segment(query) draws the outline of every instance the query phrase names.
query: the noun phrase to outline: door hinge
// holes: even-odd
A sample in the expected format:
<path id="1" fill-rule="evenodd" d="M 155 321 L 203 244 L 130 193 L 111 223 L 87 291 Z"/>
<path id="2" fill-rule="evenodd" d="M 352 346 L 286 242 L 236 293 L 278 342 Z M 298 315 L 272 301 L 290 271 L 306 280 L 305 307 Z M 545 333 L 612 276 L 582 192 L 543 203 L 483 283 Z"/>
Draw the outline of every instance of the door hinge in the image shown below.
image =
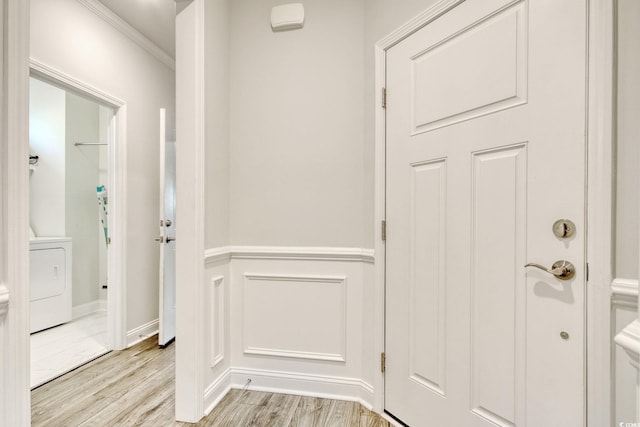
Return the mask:
<path id="1" fill-rule="evenodd" d="M 386 369 L 386 354 L 387 353 L 383 352 L 381 354 L 381 372 L 384 373 Z"/>
<path id="2" fill-rule="evenodd" d="M 588 283 L 589 279 L 589 264 L 587 261 L 586 266 L 586 280 Z"/>
<path id="3" fill-rule="evenodd" d="M 382 108 L 385 108 L 386 110 L 387 104 L 387 89 L 383 87 L 382 90 Z"/>
<path id="4" fill-rule="evenodd" d="M 382 220 L 381 223 L 381 237 L 382 241 L 386 241 L 387 230 L 386 229 L 386 220 Z"/>

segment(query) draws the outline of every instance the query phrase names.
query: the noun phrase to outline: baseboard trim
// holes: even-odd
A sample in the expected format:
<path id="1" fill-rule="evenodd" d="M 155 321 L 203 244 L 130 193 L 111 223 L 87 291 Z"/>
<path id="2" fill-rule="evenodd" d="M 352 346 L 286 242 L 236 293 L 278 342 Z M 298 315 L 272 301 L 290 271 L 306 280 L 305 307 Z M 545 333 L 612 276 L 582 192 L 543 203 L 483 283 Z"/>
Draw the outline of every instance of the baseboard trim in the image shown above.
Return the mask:
<path id="1" fill-rule="evenodd" d="M 217 379 L 206 388 L 204 395 L 205 416 L 209 414 L 226 395 L 231 389 L 231 369 L 226 369 Z"/>
<path id="2" fill-rule="evenodd" d="M 375 263 L 375 257 L 374 250 L 370 249 L 356 248 L 330 247 L 292 247 L 270 246 L 227 246 L 207 249 L 204 255 L 205 263 L 211 263 L 227 261 L 234 259 L 290 260 L 333 261 Z"/>
<path id="3" fill-rule="evenodd" d="M 315 375 L 255 369 L 235 368 L 230 368 L 225 371 L 212 383 L 208 386 L 204 393 L 204 405 L 206 409 L 205 414 L 209 414 L 231 389 L 243 389 L 296 395 L 358 402 L 366 408 L 372 411 L 374 396 L 374 390 L 371 385 L 358 379 Z M 248 380 L 252 381 L 247 384 Z"/>
<path id="4" fill-rule="evenodd" d="M 369 410 L 373 408 L 374 392 L 373 387 L 364 381 L 352 378 L 336 377 L 255 369 L 237 368 L 230 368 L 230 388 L 246 388 L 251 390 L 290 394 L 305 396 L 358 402 Z M 248 379 L 252 382 L 247 386 Z"/>
<path id="5" fill-rule="evenodd" d="M 95 300 L 87 303 L 72 307 L 72 319 L 75 320 L 79 318 L 90 314 L 99 311 L 106 311 L 106 301 L 102 300 Z"/>
<path id="6" fill-rule="evenodd" d="M 159 319 L 156 319 L 149 322 L 131 330 L 127 332 L 127 348 L 139 343 L 144 340 L 156 334 L 158 334 L 159 330 Z"/>

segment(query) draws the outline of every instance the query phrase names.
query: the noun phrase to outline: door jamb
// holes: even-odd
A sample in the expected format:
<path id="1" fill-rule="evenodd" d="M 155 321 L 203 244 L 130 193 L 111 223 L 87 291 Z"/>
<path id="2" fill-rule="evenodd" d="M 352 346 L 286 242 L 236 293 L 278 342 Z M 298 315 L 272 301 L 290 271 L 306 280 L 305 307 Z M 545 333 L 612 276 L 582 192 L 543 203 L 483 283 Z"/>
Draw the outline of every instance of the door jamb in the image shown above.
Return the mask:
<path id="1" fill-rule="evenodd" d="M 7 311 L 0 316 L 0 425 L 12 426 L 29 425 L 31 416 L 29 382 L 29 324 L 28 267 L 29 263 L 28 242 L 28 198 L 23 196 L 28 194 L 28 73 L 30 0 L 3 0 L 0 6 L 0 56 L 0 83 L 1 87 L 0 122 L 0 229 L 3 237 L 0 241 L 0 288 L 3 292 Z"/>
<path id="2" fill-rule="evenodd" d="M 42 63 L 32 58 L 30 62 L 30 74 L 60 87 L 88 96 L 101 104 L 106 105 L 114 109 L 113 124 L 109 127 L 108 166 L 109 209 L 112 214 L 108 216 L 108 223 L 110 242 L 107 249 L 108 302 L 107 306 L 108 338 L 109 349 L 120 350 L 127 348 L 126 319 L 126 216 L 127 146 L 126 130 L 127 118 L 127 106 L 126 102 L 101 90 Z"/>
<path id="3" fill-rule="evenodd" d="M 611 374 L 610 289 L 612 274 L 612 207 L 613 111 L 613 45 L 614 28 L 613 17 L 614 0 L 588 0 L 588 53 L 587 71 L 588 75 L 587 128 L 587 237 L 586 251 L 589 268 L 589 279 L 587 284 L 586 319 L 586 394 L 585 399 L 587 425 L 607 425 L 611 418 L 611 401 L 610 378 Z M 386 84 L 386 51 L 390 48 L 465 0 L 441 0 L 425 11 L 376 43 L 375 48 L 375 206 L 374 214 L 376 259 L 380 260 L 375 267 L 374 306 L 377 331 L 374 344 L 375 354 L 385 352 L 385 268 L 386 250 L 379 225 L 385 218 L 386 192 L 386 114 L 382 106 L 383 90 Z M 373 407 L 378 412 L 384 412 L 384 374 L 377 371 L 374 378 L 375 393 Z"/>

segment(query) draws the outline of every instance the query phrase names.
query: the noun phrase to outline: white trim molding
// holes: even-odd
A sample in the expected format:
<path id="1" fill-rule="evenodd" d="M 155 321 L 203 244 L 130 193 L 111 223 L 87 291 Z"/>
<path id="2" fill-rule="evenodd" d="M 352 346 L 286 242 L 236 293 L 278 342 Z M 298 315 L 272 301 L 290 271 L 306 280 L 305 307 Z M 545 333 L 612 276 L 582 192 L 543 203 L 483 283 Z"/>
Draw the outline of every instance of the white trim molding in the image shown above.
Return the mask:
<path id="1" fill-rule="evenodd" d="M 30 74 L 70 91 L 78 92 L 114 109 L 114 123 L 110 126 L 108 150 L 108 186 L 110 190 L 109 203 L 110 214 L 108 220 L 111 240 L 107 250 L 109 286 L 107 291 L 108 295 L 108 344 L 111 349 L 118 350 L 126 348 L 128 344 L 126 332 L 127 247 L 125 243 L 127 238 L 127 208 L 126 204 L 127 174 L 127 104 L 124 100 L 39 61 L 31 57 L 30 62 Z"/>
<path id="2" fill-rule="evenodd" d="M 125 21 L 112 11 L 97 0 L 76 0 L 81 4 L 100 18 L 131 40 L 166 66 L 175 71 L 175 59 L 136 29 Z"/>
<path id="3" fill-rule="evenodd" d="M 206 0 L 194 0 L 186 5 L 176 16 L 176 58 L 178 65 L 176 72 L 176 140 L 181 141 L 176 147 L 177 198 L 176 221 L 180 226 L 180 235 L 176 242 L 176 295 L 178 306 L 176 314 L 176 336 L 179 340 L 176 350 L 175 413 L 178 421 L 197 422 L 204 414 L 204 395 L 206 386 L 203 371 L 207 365 L 206 356 L 206 333 L 207 325 L 203 254 L 205 250 L 204 242 L 205 228 L 205 129 L 207 121 L 205 114 L 205 6 Z"/>
<path id="4" fill-rule="evenodd" d="M 270 246 L 224 246 L 226 247 L 211 248 L 206 250 L 204 254 L 205 263 L 214 263 L 228 261 L 232 259 L 276 260 L 332 261 L 359 262 L 371 263 L 375 262 L 374 250 L 370 249 L 333 247 L 292 247 Z"/>
<path id="5" fill-rule="evenodd" d="M 639 293 L 639 289 L 640 285 L 638 280 L 632 279 L 615 278 L 611 285 L 612 296 L 625 297 L 630 297 L 635 298 L 637 304 L 637 300 Z"/>
<path id="6" fill-rule="evenodd" d="M 219 275 L 210 279 L 210 329 L 211 333 L 210 340 L 210 357 L 211 355 L 210 367 L 214 368 L 224 361 L 225 349 L 225 331 L 227 326 L 225 321 L 226 317 L 225 291 L 226 285 L 225 280 L 225 276 Z"/>
<path id="7" fill-rule="evenodd" d="M 29 136 L 29 57 L 30 9 L 28 0 L 3 0 L 0 9 L 0 237 L 0 280 L 10 296 L 5 316 L 0 322 L 0 426 L 29 426 L 31 414 L 29 370 L 30 359 L 29 308 L 29 198 L 28 146 Z"/>
<path id="8" fill-rule="evenodd" d="M 159 319 L 155 319 L 131 330 L 127 332 L 127 348 L 139 343 L 144 340 L 158 333 L 159 329 Z"/>
<path id="9" fill-rule="evenodd" d="M 126 104 L 122 99 L 105 92 L 102 90 L 86 83 L 55 68 L 43 63 L 36 59 L 30 57 L 30 64 L 31 74 L 45 79 L 56 85 L 75 91 L 80 91 L 103 104 L 106 104 L 114 108 L 118 108 Z"/>
<path id="10" fill-rule="evenodd" d="M 10 294 L 8 289 L 4 284 L 0 283 L 0 321 L 1 323 L 4 319 L 6 314 L 7 314 L 9 305 L 10 298 Z"/>
<path id="11" fill-rule="evenodd" d="M 359 379 L 321 375 L 302 374 L 289 372 L 259 369 L 230 368 L 230 388 L 245 388 L 252 390 L 279 393 L 293 394 L 303 396 L 315 397 L 358 402 L 368 409 L 372 410 L 373 386 Z M 247 385 L 248 380 L 252 381 Z"/>
<path id="12" fill-rule="evenodd" d="M 243 341 L 244 345 L 243 352 L 246 355 L 255 355 L 271 357 L 336 362 L 341 362 L 346 363 L 347 317 L 347 276 L 341 276 L 295 275 L 285 274 L 264 274 L 244 273 L 244 292 L 245 298 L 244 303 L 246 303 L 247 288 L 250 282 L 270 282 L 274 283 L 283 282 L 296 282 L 296 285 L 305 283 L 338 285 L 340 290 L 339 304 L 339 322 L 337 330 L 332 331 L 331 335 L 335 336 L 338 343 L 337 353 L 322 353 L 289 349 L 267 348 L 254 347 L 247 343 L 248 340 L 247 335 L 248 322 L 247 317 L 248 311 L 246 308 L 243 310 L 245 317 L 243 321 L 244 328 L 243 333 Z"/>
<path id="13" fill-rule="evenodd" d="M 231 389 L 231 368 L 228 368 L 212 383 L 207 387 L 204 393 L 204 404 L 205 410 L 204 415 L 209 414 L 226 395 Z"/>
<path id="14" fill-rule="evenodd" d="M 636 369 L 640 369 L 640 319 L 636 319 L 616 335 L 615 340 L 616 344 L 623 348 L 631 358 L 631 362 Z"/>
<path id="15" fill-rule="evenodd" d="M 389 34 L 377 42 L 375 46 L 385 51 L 436 19 L 449 11 L 456 6 L 465 1 L 466 0 L 440 0 L 429 8 Z"/>
<path id="16" fill-rule="evenodd" d="M 105 311 L 106 307 L 103 306 L 101 300 L 96 300 L 72 307 L 72 319 L 75 320 L 81 317 L 100 311 Z"/>

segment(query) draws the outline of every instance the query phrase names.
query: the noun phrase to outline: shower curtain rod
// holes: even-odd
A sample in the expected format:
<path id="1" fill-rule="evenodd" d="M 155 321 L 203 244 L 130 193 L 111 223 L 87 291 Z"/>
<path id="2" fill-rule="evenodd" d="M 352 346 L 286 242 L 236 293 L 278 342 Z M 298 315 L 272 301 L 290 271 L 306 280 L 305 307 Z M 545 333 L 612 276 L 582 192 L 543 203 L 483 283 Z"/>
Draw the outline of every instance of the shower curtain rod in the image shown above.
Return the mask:
<path id="1" fill-rule="evenodd" d="M 108 143 L 104 142 L 77 142 L 73 144 L 76 146 L 85 145 L 108 145 Z"/>

